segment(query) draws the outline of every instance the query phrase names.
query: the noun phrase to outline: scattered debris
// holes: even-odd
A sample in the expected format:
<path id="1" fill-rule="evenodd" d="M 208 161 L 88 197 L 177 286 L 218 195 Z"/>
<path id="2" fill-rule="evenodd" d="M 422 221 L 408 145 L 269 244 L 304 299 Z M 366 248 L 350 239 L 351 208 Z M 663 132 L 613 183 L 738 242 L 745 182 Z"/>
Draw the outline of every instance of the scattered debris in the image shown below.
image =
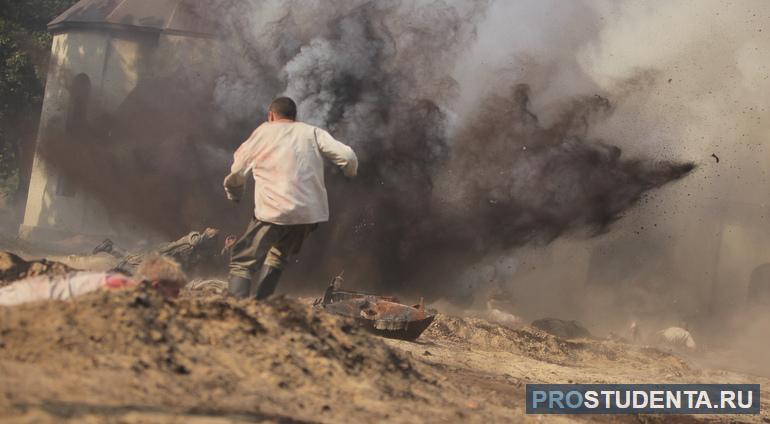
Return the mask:
<path id="1" fill-rule="evenodd" d="M 406 340 L 413 340 L 417 338 L 428 328 L 435 318 L 435 311 L 426 311 L 423 299 L 418 305 L 410 306 L 402 304 L 395 297 L 383 296 L 360 292 L 344 290 L 338 288 L 343 279 L 339 275 L 332 282 L 325 291 L 324 296 L 314 302 L 314 308 L 335 314 L 354 318 L 358 324 L 372 333 L 385 337 Z"/>
<path id="2" fill-rule="evenodd" d="M 570 321 L 552 318 L 545 318 L 533 321 L 531 325 L 536 328 L 550 334 L 563 339 L 592 338 L 591 333 L 581 324 L 577 321 L 574 320 Z"/>

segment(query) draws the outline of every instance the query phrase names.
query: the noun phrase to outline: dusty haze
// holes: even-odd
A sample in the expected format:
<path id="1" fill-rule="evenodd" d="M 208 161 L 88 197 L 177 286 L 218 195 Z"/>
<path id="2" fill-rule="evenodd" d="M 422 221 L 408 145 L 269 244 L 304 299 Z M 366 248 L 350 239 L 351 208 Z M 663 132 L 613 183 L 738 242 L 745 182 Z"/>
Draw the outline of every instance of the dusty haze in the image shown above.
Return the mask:
<path id="1" fill-rule="evenodd" d="M 327 175 L 333 219 L 313 236 L 288 274 L 284 289 L 318 291 L 329 277 L 344 269 L 350 284 L 472 305 L 493 295 L 506 298 L 515 312 L 531 319 L 546 315 L 583 319 L 601 331 L 621 331 L 631 319 L 639 319 L 650 329 L 685 321 L 703 334 L 730 330 L 732 313 L 745 303 L 749 273 L 767 260 L 767 150 L 770 79 L 770 4 L 762 0 L 733 3 L 716 1 L 626 2 L 600 1 L 438 2 L 214 2 L 201 7 L 200 13 L 222 22 L 224 44 L 210 70 L 214 78 L 197 88 L 198 101 L 165 110 L 160 90 L 184 90 L 188 81 L 144 87 L 134 106 L 116 119 L 126 128 L 147 113 L 159 124 L 119 135 L 126 140 L 172 140 L 176 128 L 201 121 L 199 137 L 171 143 L 138 142 L 132 152 L 95 147 L 82 156 L 97 167 L 49 153 L 49 160 L 141 228 L 171 236 L 195 226 L 216 225 L 238 232 L 248 219 L 248 204 L 235 209 L 224 201 L 219 187 L 233 149 L 263 119 L 269 99 L 284 93 L 299 101 L 301 119 L 322 126 L 356 149 L 362 161 L 360 178 L 349 182 L 333 172 Z M 127 172 L 108 172 L 128 160 Z M 153 193 L 139 208 L 134 199 Z M 148 102 L 164 112 L 147 112 Z M 179 166 L 180 150 L 188 165 Z M 116 196 L 114 183 L 124 187 Z"/>

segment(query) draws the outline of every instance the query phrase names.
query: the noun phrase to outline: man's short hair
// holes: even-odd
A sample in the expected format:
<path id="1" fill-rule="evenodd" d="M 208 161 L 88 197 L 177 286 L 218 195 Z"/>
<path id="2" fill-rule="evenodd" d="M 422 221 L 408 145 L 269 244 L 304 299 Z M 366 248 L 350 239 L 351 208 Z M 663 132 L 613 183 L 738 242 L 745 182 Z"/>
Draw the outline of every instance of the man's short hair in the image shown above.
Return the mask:
<path id="1" fill-rule="evenodd" d="M 278 115 L 282 117 L 287 119 L 296 120 L 297 112 L 297 107 L 295 102 L 291 98 L 287 97 L 279 97 L 272 101 L 269 110 Z"/>

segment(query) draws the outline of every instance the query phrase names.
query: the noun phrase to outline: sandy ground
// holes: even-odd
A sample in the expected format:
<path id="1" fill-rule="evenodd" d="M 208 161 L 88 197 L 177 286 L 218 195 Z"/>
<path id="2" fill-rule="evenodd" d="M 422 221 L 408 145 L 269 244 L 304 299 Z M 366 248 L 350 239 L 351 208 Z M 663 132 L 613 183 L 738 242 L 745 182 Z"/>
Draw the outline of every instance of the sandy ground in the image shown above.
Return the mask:
<path id="1" fill-rule="evenodd" d="M 697 366 L 691 361 L 648 347 L 596 340 L 561 340 L 533 328 L 508 329 L 480 319 L 441 316 L 416 342 L 387 340 L 365 333 L 347 320 L 319 312 L 296 300 L 278 298 L 268 302 L 238 301 L 217 296 L 191 297 L 168 301 L 141 289 L 122 292 L 98 292 L 70 302 L 47 302 L 0 309 L 0 420 L 10 422 L 104 422 L 127 423 L 164 422 L 509 422 L 532 421 L 557 422 L 769 422 L 767 379 Z M 762 416 L 525 416 L 524 411 L 524 385 L 531 382 L 566 383 L 762 383 Z"/>

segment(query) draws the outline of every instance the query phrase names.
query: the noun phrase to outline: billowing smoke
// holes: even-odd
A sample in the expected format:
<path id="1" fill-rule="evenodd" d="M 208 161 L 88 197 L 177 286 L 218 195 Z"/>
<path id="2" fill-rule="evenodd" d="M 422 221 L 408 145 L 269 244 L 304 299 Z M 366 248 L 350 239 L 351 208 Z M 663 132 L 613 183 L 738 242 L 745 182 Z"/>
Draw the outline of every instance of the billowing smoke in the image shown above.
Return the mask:
<path id="1" fill-rule="evenodd" d="M 603 232 L 646 191 L 684 176 L 693 165 L 623 157 L 614 140 L 591 140 L 590 126 L 612 115 L 611 101 L 598 95 L 562 99 L 557 118 L 549 123 L 540 122 L 530 105 L 529 87 L 510 78 L 496 82 L 495 93 L 476 99 L 475 110 L 460 117 L 450 113 L 460 89 L 452 76 L 453 65 L 473 41 L 477 25 L 485 18 L 486 4 L 465 8 L 435 1 L 419 6 L 390 2 L 339 2 L 320 13 L 305 3 L 286 7 L 285 14 L 252 39 L 254 25 L 231 26 L 233 39 L 263 47 L 249 69 L 279 68 L 284 92 L 298 101 L 302 119 L 327 128 L 355 148 L 362 161 L 360 178 L 352 184 L 332 179 L 331 187 L 333 223 L 313 250 L 302 273 L 327 275 L 343 269 L 359 284 L 403 289 L 436 286 L 436 280 L 444 280 L 449 294 L 453 275 L 482 257 L 533 242 L 549 242 L 560 235 L 585 229 L 594 234 Z M 227 79 L 236 87 L 246 86 L 236 77 Z M 236 16 L 249 16 L 240 5 Z"/>
<path id="2" fill-rule="evenodd" d="M 76 159 L 48 153 L 47 160 L 103 201 L 115 213 L 122 212 L 146 226 L 171 234 L 210 224 L 238 231 L 236 215 L 247 221 L 248 207 L 233 211 L 224 203 L 219 185 L 228 167 L 227 155 L 261 119 L 271 98 L 283 93 L 292 96 L 300 106 L 300 119 L 326 128 L 357 151 L 361 161 L 359 179 L 350 182 L 331 172 L 328 181 L 333 220 L 308 242 L 290 276 L 319 287 L 327 277 L 343 269 L 355 286 L 421 293 L 430 297 L 461 295 L 455 288 L 460 272 L 475 263 L 525 245 L 547 243 L 566 234 L 601 235 L 648 191 L 685 176 L 695 165 L 648 157 L 637 151 L 632 158 L 623 154 L 622 132 L 597 137 L 592 130 L 614 116 L 614 96 L 627 97 L 626 90 L 596 89 L 594 93 L 569 92 L 561 97 L 540 89 L 550 81 L 541 75 L 528 82 L 527 73 L 500 66 L 504 78 L 487 78 L 487 86 L 470 101 L 455 77 L 455 67 L 475 42 L 478 28 L 488 19 L 489 3 L 366 1 L 346 0 L 331 2 L 205 2 L 198 12 L 222 23 L 222 42 L 212 64 L 211 84 L 199 84 L 193 100 L 171 106 L 168 99 L 188 98 L 179 92 L 194 78 L 147 83 L 134 93 L 134 108 L 119 112 L 108 132 L 120 145 L 81 144 L 87 153 Z M 536 63 L 510 53 L 520 68 L 536 70 Z M 545 118 L 538 111 L 538 92 L 548 97 Z M 158 125 L 134 125 L 145 118 Z"/>
<path id="3" fill-rule="evenodd" d="M 468 222 L 474 233 L 486 240 L 493 240 L 508 248 L 534 241 L 549 242 L 566 232 L 584 229 L 596 234 L 601 233 L 627 209 L 638 201 L 642 193 L 684 176 L 694 168 L 694 164 L 624 158 L 620 148 L 605 141 L 589 138 L 588 132 L 592 122 L 604 118 L 613 111 L 608 99 L 598 95 L 573 99 L 564 105 L 555 121 L 544 127 L 530 108 L 530 86 L 520 84 L 510 88 L 509 92 L 491 96 L 455 137 L 452 162 L 447 171 L 452 185 L 460 191 L 453 195 L 464 221 Z"/>
<path id="4" fill-rule="evenodd" d="M 768 211 L 768 145 L 770 98 L 764 94 L 770 89 L 770 55 L 761 46 L 770 44 L 770 3 L 759 1 L 734 3 L 718 0 L 695 1 L 647 2 L 520 2 L 496 3 L 471 52 L 461 60 L 460 86 L 463 111 L 473 110 L 475 93 L 492 81 L 501 65 L 532 87 L 531 106 L 546 125 L 557 119 L 563 99 L 597 93 L 611 100 L 613 115 L 595 122 L 588 132 L 592 139 L 602 139 L 623 149 L 624 155 L 651 157 L 661 161 L 685 158 L 697 161 L 698 170 L 678 183 L 644 194 L 639 205 L 626 211 L 622 220 L 612 225 L 612 231 L 589 240 L 563 237 L 545 246 L 506 252 L 516 259 L 513 266 L 486 257 L 463 276 L 470 285 L 498 281 L 512 296 L 515 312 L 534 319 L 545 315 L 580 318 L 599 333 L 611 330 L 623 334 L 630 320 L 638 320 L 646 334 L 670 325 L 688 324 L 696 339 L 708 350 L 729 346 L 739 338 L 740 351 L 749 344 L 754 352 L 766 351 L 767 343 L 758 343 L 757 331 L 767 331 L 767 321 L 758 308 L 746 309 L 753 296 L 748 288 L 752 271 L 768 261 L 770 215 Z M 498 46 L 513 45 L 518 55 L 513 59 Z M 770 279 L 751 281 L 770 288 Z M 767 311 L 768 298 L 765 294 L 762 307 Z"/>

